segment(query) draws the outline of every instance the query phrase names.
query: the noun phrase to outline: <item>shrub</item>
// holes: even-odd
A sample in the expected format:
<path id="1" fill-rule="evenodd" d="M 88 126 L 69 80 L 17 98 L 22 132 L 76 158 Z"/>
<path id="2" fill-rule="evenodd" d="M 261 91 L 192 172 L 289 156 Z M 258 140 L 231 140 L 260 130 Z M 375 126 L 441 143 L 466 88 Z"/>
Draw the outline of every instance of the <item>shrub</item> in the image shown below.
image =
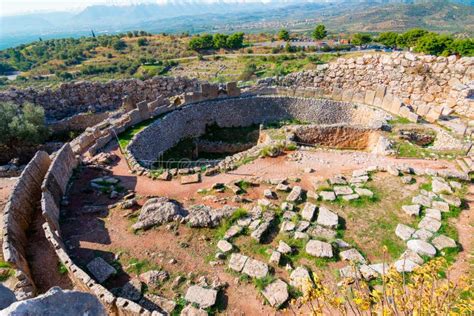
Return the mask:
<path id="1" fill-rule="evenodd" d="M 290 36 L 289 32 L 285 29 L 281 29 L 278 34 L 278 39 L 286 41 L 290 40 Z"/>
<path id="2" fill-rule="evenodd" d="M 325 38 L 327 35 L 327 31 L 325 26 L 321 24 L 319 25 L 317 25 L 312 34 L 313 38 L 317 40 L 321 40 Z"/>
<path id="3" fill-rule="evenodd" d="M 20 147 L 26 145 L 35 145 L 40 144 L 46 140 L 49 135 L 49 132 L 45 124 L 45 117 L 43 108 L 30 103 L 26 103 L 21 107 L 10 102 L 6 102 L 4 103 L 0 103 L 0 145 L 5 147 L 9 150 L 15 150 L 16 147 Z"/>

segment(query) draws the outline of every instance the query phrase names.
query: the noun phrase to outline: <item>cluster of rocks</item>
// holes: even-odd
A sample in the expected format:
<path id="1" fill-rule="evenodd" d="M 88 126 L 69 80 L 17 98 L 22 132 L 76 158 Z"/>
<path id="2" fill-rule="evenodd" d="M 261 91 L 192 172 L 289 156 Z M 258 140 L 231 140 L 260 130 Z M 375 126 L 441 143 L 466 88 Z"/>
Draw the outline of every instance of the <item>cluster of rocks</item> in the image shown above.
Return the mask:
<path id="1" fill-rule="evenodd" d="M 364 169 L 354 171 L 351 178 L 349 179 L 342 175 L 338 175 L 328 180 L 330 188 L 324 188 L 314 197 L 317 199 L 319 198 L 324 201 L 334 201 L 339 198 L 345 201 L 350 201 L 359 199 L 363 197 L 371 198 L 375 195 L 372 191 L 364 187 L 370 179 L 369 173 L 378 170 L 374 167 Z"/>
<path id="2" fill-rule="evenodd" d="M 421 256 L 433 257 L 440 251 L 446 248 L 456 248 L 457 244 L 452 238 L 438 233 L 442 225 L 442 214 L 450 212 L 451 206 L 456 207 L 461 207 L 461 200 L 453 194 L 456 190 L 462 189 L 462 185 L 456 181 L 447 181 L 440 177 L 433 177 L 431 184 L 432 191 L 421 190 L 419 195 L 412 198 L 412 204 L 402 206 L 402 210 L 409 215 L 416 217 L 423 215 L 416 229 L 404 224 L 399 223 L 396 228 L 395 233 L 398 237 L 407 242 L 407 250 L 395 264 L 397 271 L 410 272 L 424 262 Z"/>
<path id="3" fill-rule="evenodd" d="M 169 222 L 187 223 L 191 227 L 199 228 L 208 227 L 214 227 L 218 225 L 223 218 L 229 217 L 234 213 L 237 208 L 236 207 L 226 206 L 220 209 L 214 209 L 205 205 L 194 205 L 185 210 L 180 204 L 173 200 L 163 197 L 162 197 L 148 199 L 141 209 L 136 223 L 131 227 L 136 230 L 141 229 L 148 229 L 155 226 L 159 226 Z"/>

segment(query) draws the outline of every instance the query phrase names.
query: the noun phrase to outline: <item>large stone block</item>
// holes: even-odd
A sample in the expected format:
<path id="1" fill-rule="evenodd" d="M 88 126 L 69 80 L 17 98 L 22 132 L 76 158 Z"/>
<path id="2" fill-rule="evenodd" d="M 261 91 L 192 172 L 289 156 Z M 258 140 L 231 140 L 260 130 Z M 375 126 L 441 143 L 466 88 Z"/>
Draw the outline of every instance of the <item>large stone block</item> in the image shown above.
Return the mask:
<path id="1" fill-rule="evenodd" d="M 372 105 L 374 104 L 374 101 L 376 92 L 372 90 L 367 90 L 365 94 L 365 104 Z"/>
<path id="2" fill-rule="evenodd" d="M 52 227 L 54 230 L 58 230 L 59 232 L 59 221 L 60 211 L 59 206 L 55 200 L 53 196 L 49 191 L 45 191 L 42 195 L 41 204 L 42 214 L 43 216 Z"/>
<path id="3" fill-rule="evenodd" d="M 373 100 L 373 105 L 378 107 L 382 107 L 384 96 L 385 98 L 386 91 L 386 87 L 384 86 L 380 86 L 376 89 L 375 93 L 374 102 Z"/>

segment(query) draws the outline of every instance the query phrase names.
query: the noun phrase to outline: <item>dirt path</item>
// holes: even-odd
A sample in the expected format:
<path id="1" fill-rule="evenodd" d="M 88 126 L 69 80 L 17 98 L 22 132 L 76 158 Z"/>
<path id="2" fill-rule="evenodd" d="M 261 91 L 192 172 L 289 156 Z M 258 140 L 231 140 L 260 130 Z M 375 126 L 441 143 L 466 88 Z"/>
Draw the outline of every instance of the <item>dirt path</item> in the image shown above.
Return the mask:
<path id="1" fill-rule="evenodd" d="M 3 211 L 6 204 L 10 195 L 11 191 L 17 180 L 17 178 L 0 178 L 0 223 L 3 223 Z M 4 285 L 10 288 L 13 288 L 14 284 L 13 285 L 11 281 L 8 280 L 4 282 Z M 2 230 L 2 227 L 0 227 L 0 245 L 3 241 L 1 237 L 3 236 Z M 2 251 L 0 251 L 0 262 L 3 262 L 4 260 Z"/>
<path id="2" fill-rule="evenodd" d="M 474 185 L 469 185 L 468 192 L 465 198 L 469 208 L 463 211 L 456 221 L 456 227 L 458 232 L 459 240 L 462 250 L 458 255 L 456 260 L 449 270 L 449 275 L 453 282 L 458 282 L 460 278 L 468 276 L 472 279 L 474 276 L 474 207 Z"/>

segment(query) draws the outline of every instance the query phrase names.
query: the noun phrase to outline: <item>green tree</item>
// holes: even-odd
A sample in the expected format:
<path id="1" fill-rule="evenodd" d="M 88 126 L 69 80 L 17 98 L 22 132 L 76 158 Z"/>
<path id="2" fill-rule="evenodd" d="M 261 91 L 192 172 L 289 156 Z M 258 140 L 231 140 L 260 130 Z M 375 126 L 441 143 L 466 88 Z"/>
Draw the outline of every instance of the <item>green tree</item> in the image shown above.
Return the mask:
<path id="1" fill-rule="evenodd" d="M 453 53 L 460 54 L 458 55 L 472 57 L 474 56 L 474 39 L 470 38 L 466 39 L 456 39 L 451 43 L 450 47 L 450 51 Z"/>
<path id="2" fill-rule="evenodd" d="M 450 50 L 453 40 L 450 36 L 446 35 L 441 35 L 434 33 L 428 33 L 418 39 L 415 46 L 415 50 L 426 54 L 435 55 L 442 55 L 446 56 L 450 54 Z"/>
<path id="3" fill-rule="evenodd" d="M 404 47 L 414 47 L 417 43 L 418 39 L 428 34 L 428 31 L 421 29 L 411 29 L 398 37 L 397 40 L 397 46 Z"/>
<path id="4" fill-rule="evenodd" d="M 290 36 L 289 32 L 285 29 L 281 29 L 278 33 L 278 39 L 285 41 L 286 41 L 290 40 Z"/>
<path id="5" fill-rule="evenodd" d="M 204 34 L 200 36 L 196 36 L 191 39 L 189 43 L 189 47 L 194 50 L 199 51 L 197 50 L 209 49 L 213 48 L 214 44 L 213 43 L 213 36 L 208 34 Z"/>
<path id="6" fill-rule="evenodd" d="M 227 41 L 227 48 L 234 49 L 238 49 L 243 47 L 244 33 L 242 32 L 238 32 L 240 33 L 235 33 L 228 36 Z"/>
<path id="7" fill-rule="evenodd" d="M 255 74 L 257 70 L 257 68 L 256 64 L 252 63 L 246 65 L 240 76 L 240 80 L 247 81 L 251 79 Z"/>
<path id="8" fill-rule="evenodd" d="M 378 42 L 384 45 L 392 48 L 397 46 L 397 42 L 399 35 L 398 33 L 392 32 L 383 32 L 385 33 L 381 33 L 377 39 L 377 43 Z"/>
<path id="9" fill-rule="evenodd" d="M 321 24 L 316 26 L 312 34 L 313 38 L 317 40 L 321 40 L 325 38 L 327 35 L 327 31 L 325 25 Z"/>
<path id="10" fill-rule="evenodd" d="M 352 39 L 352 44 L 359 46 L 365 45 L 371 42 L 372 42 L 372 38 L 370 34 L 360 33 L 358 33 L 354 35 Z"/>
<path id="11" fill-rule="evenodd" d="M 142 37 L 137 40 L 137 45 L 140 47 L 148 45 L 148 40 L 145 38 Z"/>
<path id="12" fill-rule="evenodd" d="M 126 43 L 122 40 L 121 39 L 117 39 L 112 42 L 112 48 L 118 51 L 125 49 L 127 47 Z"/>
<path id="13" fill-rule="evenodd" d="M 0 103 L 0 145 L 5 147 L 9 150 L 16 150 L 17 147 L 28 145 L 36 145 L 42 143 L 47 139 L 49 132 L 45 124 L 45 117 L 43 108 L 30 103 L 26 103 L 21 107 L 10 102 Z"/>
<path id="14" fill-rule="evenodd" d="M 213 44 L 214 48 L 218 49 L 223 48 L 227 48 L 227 40 L 228 36 L 224 34 L 218 33 L 213 35 Z"/>

